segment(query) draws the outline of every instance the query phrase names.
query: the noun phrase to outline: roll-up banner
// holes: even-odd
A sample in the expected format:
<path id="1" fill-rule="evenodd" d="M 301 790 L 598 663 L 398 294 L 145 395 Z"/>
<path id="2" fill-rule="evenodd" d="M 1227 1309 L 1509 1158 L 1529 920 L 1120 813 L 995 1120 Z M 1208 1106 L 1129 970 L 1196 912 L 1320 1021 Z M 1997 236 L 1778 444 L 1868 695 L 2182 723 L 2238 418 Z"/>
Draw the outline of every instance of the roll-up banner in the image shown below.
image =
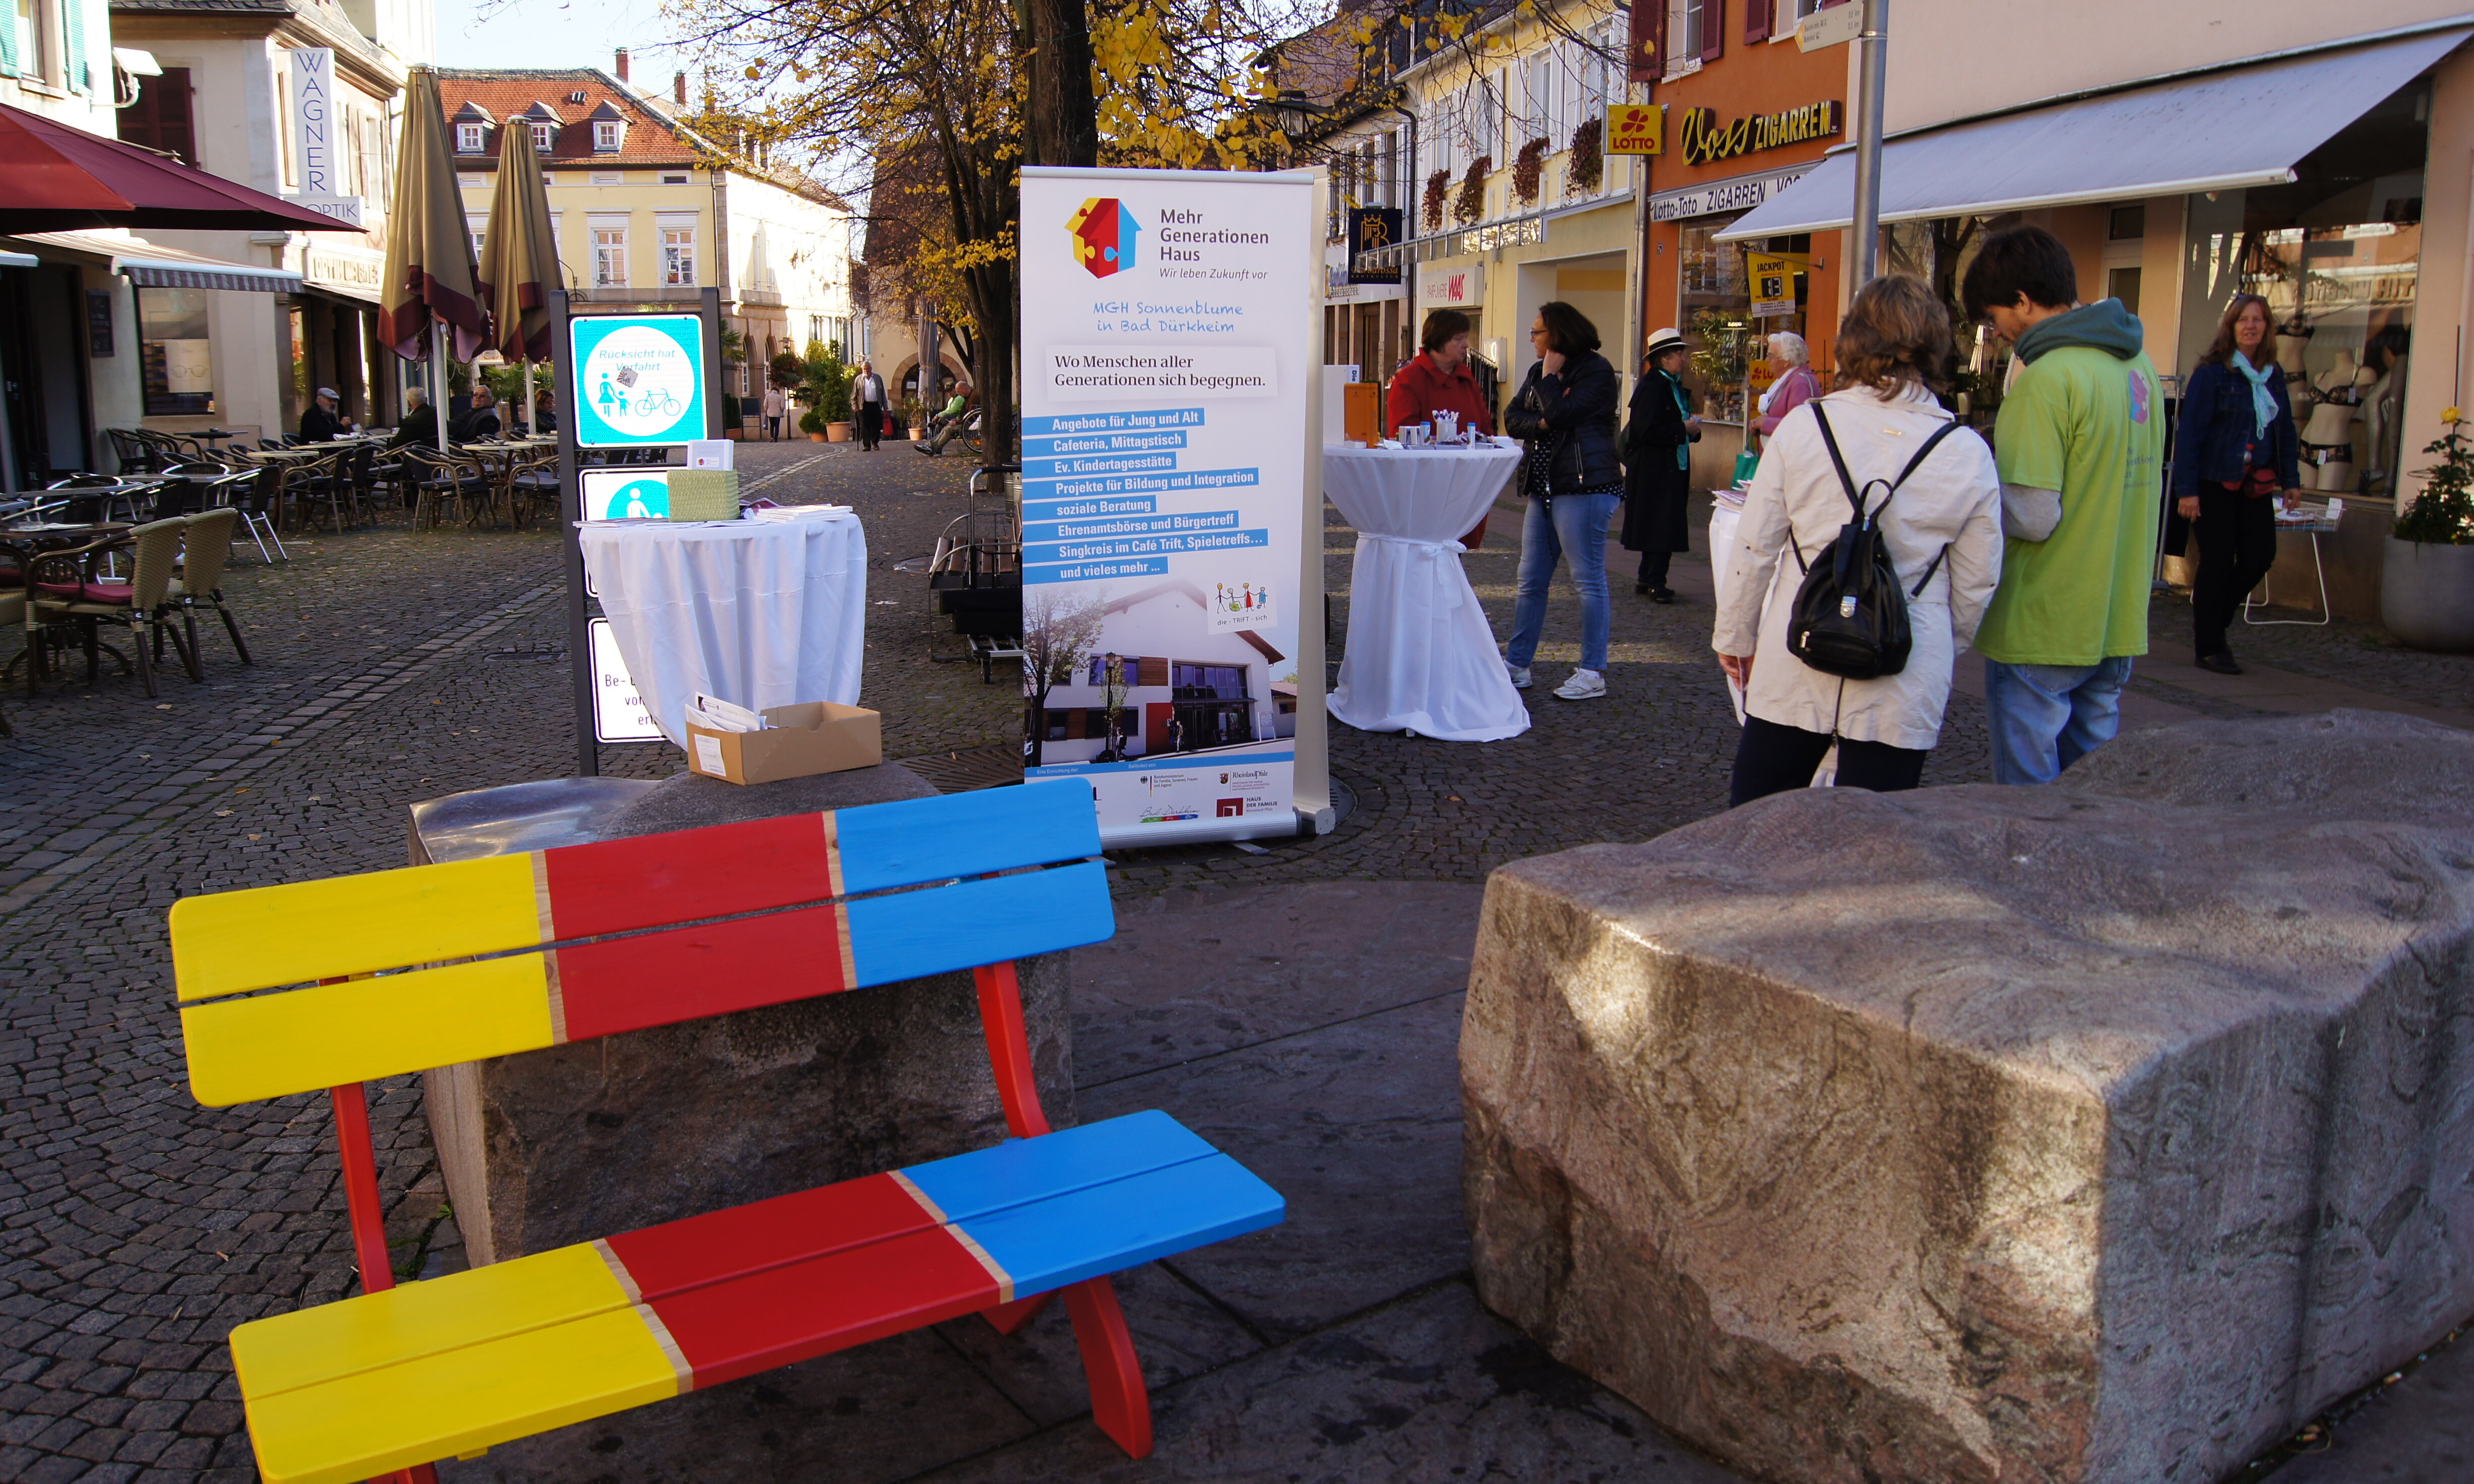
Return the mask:
<path id="1" fill-rule="evenodd" d="M 1290 834 L 1328 827 L 1331 816 L 1323 757 L 1320 539 L 1306 550 L 1309 504 L 1320 533 L 1319 231 L 1315 174 L 1025 168 L 1022 173 L 1022 492 L 1027 777 L 1081 776 L 1093 787 L 1104 842 L 1112 848 Z"/>

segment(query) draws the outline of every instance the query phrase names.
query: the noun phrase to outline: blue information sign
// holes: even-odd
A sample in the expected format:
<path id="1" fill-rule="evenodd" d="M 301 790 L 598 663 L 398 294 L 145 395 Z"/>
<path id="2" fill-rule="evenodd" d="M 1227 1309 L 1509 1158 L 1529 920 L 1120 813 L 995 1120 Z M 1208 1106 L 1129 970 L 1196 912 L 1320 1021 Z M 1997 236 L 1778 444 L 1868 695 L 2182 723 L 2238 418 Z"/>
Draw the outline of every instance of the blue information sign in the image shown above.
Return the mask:
<path id="1" fill-rule="evenodd" d="M 705 325 L 699 315 L 673 315 L 579 317 L 571 322 L 571 364 L 574 373 L 573 420 L 579 448 L 639 447 L 679 444 L 708 436 L 708 378 L 704 356 Z"/>

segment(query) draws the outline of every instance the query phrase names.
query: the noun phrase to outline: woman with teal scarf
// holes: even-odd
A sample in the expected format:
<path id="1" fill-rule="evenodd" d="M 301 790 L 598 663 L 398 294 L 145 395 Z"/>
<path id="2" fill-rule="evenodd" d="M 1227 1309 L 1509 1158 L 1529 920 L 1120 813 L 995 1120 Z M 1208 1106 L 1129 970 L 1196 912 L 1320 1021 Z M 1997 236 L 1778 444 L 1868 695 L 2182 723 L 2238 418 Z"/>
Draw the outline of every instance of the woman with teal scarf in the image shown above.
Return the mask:
<path id="1" fill-rule="evenodd" d="M 1688 344 L 1676 329 L 1662 328 L 1652 335 L 1644 356 L 1644 370 L 1631 398 L 1623 452 L 1626 473 L 1624 519 L 1619 540 L 1624 547 L 1642 553 L 1635 591 L 1660 603 L 1672 603 L 1674 595 L 1667 582 L 1672 553 L 1688 549 L 1689 445 L 1701 438 L 1701 425 L 1680 377 L 1689 358 Z"/>
<path id="2" fill-rule="evenodd" d="M 2193 593 L 2195 664 L 2225 675 L 2242 673 L 2229 649 L 2227 635 L 2236 611 L 2275 561 L 2274 496 L 2298 493 L 2298 436 L 2282 372 L 2273 358 L 2269 309 L 2265 298 L 2244 292 L 2233 296 L 2212 345 L 2190 376 L 2183 394 L 2172 479 L 2177 514 L 2191 524 L 2201 549 Z"/>

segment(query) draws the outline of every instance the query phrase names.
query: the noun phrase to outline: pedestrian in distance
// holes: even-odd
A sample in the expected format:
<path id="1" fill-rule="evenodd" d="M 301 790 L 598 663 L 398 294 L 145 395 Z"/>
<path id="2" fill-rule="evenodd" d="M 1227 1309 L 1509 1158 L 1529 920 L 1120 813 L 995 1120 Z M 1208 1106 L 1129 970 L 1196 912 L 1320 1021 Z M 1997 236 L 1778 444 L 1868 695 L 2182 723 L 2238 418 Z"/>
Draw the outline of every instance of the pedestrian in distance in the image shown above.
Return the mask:
<path id="1" fill-rule="evenodd" d="M 1700 441 L 1703 427 L 1681 378 L 1690 355 L 1688 342 L 1672 328 L 1655 331 L 1644 353 L 1644 370 L 1631 398 L 1624 436 L 1624 519 L 1620 538 L 1623 547 L 1640 552 L 1635 592 L 1663 605 L 1675 600 L 1668 580 L 1672 553 L 1688 549 L 1689 446 Z"/>
<path id="2" fill-rule="evenodd" d="M 1784 369 L 1778 371 L 1770 388 L 1761 395 L 1758 404 L 1757 429 L 1764 441 L 1772 437 L 1794 408 L 1822 395 L 1817 376 L 1810 370 L 1808 347 L 1803 336 L 1791 331 L 1781 331 L 1768 335 L 1766 345 L 1770 366 Z"/>
<path id="3" fill-rule="evenodd" d="M 786 414 L 787 401 L 784 390 L 777 385 L 767 384 L 761 405 L 761 414 L 768 441 L 780 441 L 782 429 L 781 426 Z"/>
<path id="4" fill-rule="evenodd" d="M 856 404 L 858 428 L 862 449 L 866 451 L 877 451 L 882 434 L 885 405 L 885 384 L 868 360 L 862 359 L 852 386 L 853 401 Z"/>
<path id="5" fill-rule="evenodd" d="M 300 422 L 301 440 L 304 443 L 321 443 L 332 441 L 352 431 L 353 425 L 351 416 L 339 410 L 339 394 L 332 388 L 321 387 L 316 390 L 311 405 L 303 410 Z"/>
<path id="6" fill-rule="evenodd" d="M 1995 436 L 2006 543 L 2001 581 L 1977 636 L 1983 657 L 1995 779 L 2003 784 L 2046 783 L 2119 732 L 2121 697 L 2137 656 L 2147 652 L 2149 593 L 2159 523 L 2164 445 L 2161 393 L 2139 322 L 2116 298 L 2083 305 L 2076 300 L 2076 271 L 2062 241 L 2042 228 L 2019 225 L 1988 235 L 1962 281 L 1965 311 L 2010 341 L 2021 367 L 2000 408 Z"/>
<path id="7" fill-rule="evenodd" d="M 1733 772 L 1732 805 L 1808 785 L 1834 741 L 1837 785 L 1888 792 L 1916 788 L 1944 719 L 1956 654 L 1970 644 L 2001 574 L 2001 488 L 1992 452 L 1974 431 L 1955 427 L 1933 395 L 1946 389 L 1953 338 L 1948 310 L 1923 280 L 1897 274 L 1865 283 L 1847 307 L 1835 345 L 1842 387 L 1784 415 L 1747 491 L 1728 588 L 1711 639 L 1723 670 L 1744 689 L 1746 719 Z M 1849 679 L 1809 666 L 1789 645 L 1789 625 L 1808 569 L 1830 558 L 1860 498 L 1890 559 L 1913 639 L 1903 668 L 1872 679 Z"/>
<path id="8" fill-rule="evenodd" d="M 1430 310 L 1420 329 L 1420 352 L 1400 367 L 1387 387 L 1384 432 L 1388 434 L 1406 425 L 1427 423 L 1437 410 L 1457 413 L 1464 427 L 1491 435 L 1494 429 L 1493 418 L 1468 366 L 1472 324 L 1467 314 L 1453 308 Z M 1482 515 L 1475 527 L 1459 540 L 1465 549 L 1476 549 L 1482 545 L 1488 523 Z"/>
<path id="9" fill-rule="evenodd" d="M 1549 584 L 1559 561 L 1568 556 L 1582 609 L 1582 662 L 1553 693 L 1567 701 L 1603 697 L 1611 618 L 1604 564 L 1609 528 L 1624 490 L 1616 445 L 1619 383 L 1613 368 L 1599 352 L 1600 338 L 1593 325 L 1571 304 L 1558 301 L 1540 304 L 1530 331 L 1532 351 L 1539 356 L 1506 409 L 1505 429 L 1527 446 L 1516 479 L 1529 503 L 1524 523 L 1513 633 L 1505 656 L 1514 686 L 1531 685 L 1531 664 L 1544 626 Z"/>
<path id="10" fill-rule="evenodd" d="M 2197 667 L 2232 676 L 2243 672 L 2230 652 L 2227 636 L 2235 612 L 2275 561 L 2274 497 L 2298 494 L 2299 439 L 2284 374 L 2276 362 L 2268 301 L 2255 294 L 2238 293 L 2226 308 L 2214 340 L 2185 383 L 2172 480 L 2178 514 L 2191 523 L 2200 549 L 2194 593 L 2195 655 Z"/>

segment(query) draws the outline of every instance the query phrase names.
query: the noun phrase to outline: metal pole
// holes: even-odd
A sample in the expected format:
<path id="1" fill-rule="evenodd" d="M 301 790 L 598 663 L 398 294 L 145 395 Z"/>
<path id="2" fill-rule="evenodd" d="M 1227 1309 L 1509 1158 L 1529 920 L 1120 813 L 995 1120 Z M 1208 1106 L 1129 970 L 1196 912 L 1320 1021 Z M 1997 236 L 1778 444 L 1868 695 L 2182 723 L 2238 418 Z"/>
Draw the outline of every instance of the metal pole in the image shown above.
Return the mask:
<path id="1" fill-rule="evenodd" d="M 594 676 L 591 651 L 586 583 L 577 523 L 583 519 L 576 431 L 580 404 L 577 383 L 579 373 L 572 353 L 569 294 L 564 288 L 550 291 L 551 342 L 557 374 L 553 386 L 565 414 L 558 423 L 563 567 L 567 584 L 568 644 L 571 676 L 571 698 L 576 739 L 578 777 L 598 776 L 594 710 Z"/>
<path id="2" fill-rule="evenodd" d="M 438 450 L 443 454 L 449 451 L 449 401 L 448 391 L 446 330 L 443 322 L 433 314 L 430 328 L 429 378 L 431 385 L 431 405 L 435 414 Z"/>
<path id="3" fill-rule="evenodd" d="M 1854 225 L 1855 278 L 1858 287 L 1878 275 L 1880 158 L 1883 133 L 1882 110 L 1885 82 L 1888 0 L 1863 0 L 1863 27 L 1856 43 L 1859 49 L 1859 139 L 1857 147 Z"/>

